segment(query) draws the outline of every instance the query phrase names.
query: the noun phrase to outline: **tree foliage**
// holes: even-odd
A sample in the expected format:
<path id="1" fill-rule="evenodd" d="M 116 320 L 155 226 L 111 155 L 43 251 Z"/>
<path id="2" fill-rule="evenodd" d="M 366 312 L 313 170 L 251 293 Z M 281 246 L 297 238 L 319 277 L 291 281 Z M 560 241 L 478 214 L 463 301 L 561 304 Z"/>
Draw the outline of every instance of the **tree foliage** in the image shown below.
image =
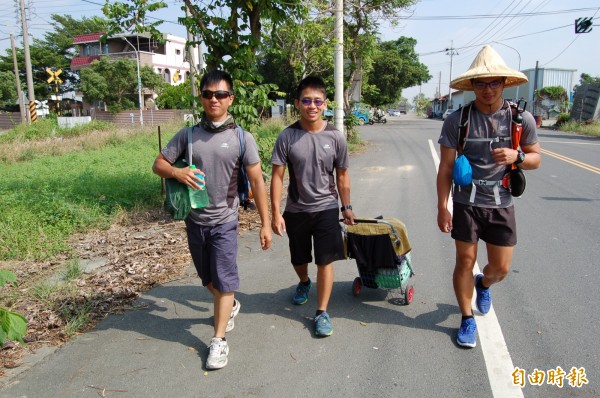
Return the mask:
<path id="1" fill-rule="evenodd" d="M 5 71 L 7 72 L 0 71 L 0 108 L 7 106 L 13 105 L 17 103 L 18 99 L 15 76 L 13 72 Z"/>
<path id="2" fill-rule="evenodd" d="M 333 74 L 333 53 L 331 44 L 333 40 L 333 19 L 330 15 L 320 16 L 313 20 L 307 16 L 297 19 L 290 19 L 276 29 L 270 29 L 271 34 L 264 37 L 263 51 L 259 55 L 259 72 L 267 81 L 277 84 L 281 91 L 286 92 L 288 102 L 293 100 L 295 89 L 300 80 L 309 75 L 319 75 L 326 80 L 332 80 Z"/>
<path id="3" fill-rule="evenodd" d="M 423 93 L 420 93 L 413 98 L 413 103 L 415 107 L 417 114 L 417 115 L 421 116 L 426 114 L 431 102 Z"/>
<path id="4" fill-rule="evenodd" d="M 373 45 L 382 21 L 386 21 L 392 24 L 396 22 L 402 11 L 406 11 L 411 5 L 415 4 L 417 0 L 345 0 L 344 5 L 344 46 L 345 56 L 349 61 L 349 84 L 344 93 L 346 103 L 344 107 L 348 108 L 351 93 L 355 91 L 357 82 L 355 78 L 357 73 L 363 72 L 368 74 L 370 70 L 370 61 L 374 47 Z"/>
<path id="5" fill-rule="evenodd" d="M 139 105 L 138 97 L 137 74 L 137 66 L 135 61 L 128 59 L 119 59 L 110 63 L 107 57 L 102 57 L 99 61 L 95 61 L 88 67 L 81 70 L 81 78 L 80 89 L 85 97 L 90 101 L 102 101 L 106 103 L 112 111 L 134 108 Z M 140 72 L 142 86 L 153 90 L 160 91 L 165 83 L 163 81 L 160 75 L 156 74 L 149 66 L 142 66 Z"/>
<path id="6" fill-rule="evenodd" d="M 13 312 L 8 309 L 0 307 L 0 348 L 6 340 L 18 341 L 24 345 L 23 336 L 25 336 L 27 328 L 27 320 L 21 314 Z M 11 271 L 5 270 L 0 270 L 0 287 L 4 286 L 7 283 L 16 283 L 16 277 Z"/>
<path id="7" fill-rule="evenodd" d="M 390 41 L 379 43 L 373 57 L 372 68 L 367 76 L 366 88 L 363 84 L 363 94 L 365 102 L 376 106 L 380 106 L 397 102 L 401 97 L 402 89 L 420 84 L 430 79 L 431 77 L 426 66 L 418 61 L 418 56 L 414 49 L 416 42 L 413 38 L 401 37 L 395 41 Z"/>

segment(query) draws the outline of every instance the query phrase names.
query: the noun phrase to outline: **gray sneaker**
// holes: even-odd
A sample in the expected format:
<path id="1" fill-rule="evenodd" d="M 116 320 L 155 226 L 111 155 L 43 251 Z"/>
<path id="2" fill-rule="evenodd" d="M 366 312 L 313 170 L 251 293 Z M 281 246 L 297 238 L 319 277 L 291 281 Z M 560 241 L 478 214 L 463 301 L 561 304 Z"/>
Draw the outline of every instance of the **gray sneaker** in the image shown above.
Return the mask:
<path id="1" fill-rule="evenodd" d="M 209 354 L 206 363 L 206 369 L 220 369 L 226 366 L 229 358 L 227 358 L 229 350 L 227 342 L 221 338 L 213 337 L 209 348 Z"/>
<path id="2" fill-rule="evenodd" d="M 234 329 L 235 325 L 234 321 L 234 317 L 238 314 L 241 306 L 240 302 L 236 299 L 234 299 L 234 303 L 232 311 L 226 328 L 226 332 L 228 332 Z"/>

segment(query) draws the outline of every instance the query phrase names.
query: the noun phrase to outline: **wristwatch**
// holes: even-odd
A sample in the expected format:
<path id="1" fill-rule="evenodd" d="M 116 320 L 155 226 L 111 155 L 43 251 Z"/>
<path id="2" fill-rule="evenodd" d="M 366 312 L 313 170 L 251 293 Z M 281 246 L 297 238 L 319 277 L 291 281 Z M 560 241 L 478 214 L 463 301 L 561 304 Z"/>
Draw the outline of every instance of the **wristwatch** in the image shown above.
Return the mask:
<path id="1" fill-rule="evenodd" d="M 340 207 L 341 212 L 344 212 L 346 210 L 352 210 L 352 207 L 349 203 L 348 205 L 344 205 Z"/>
<path id="2" fill-rule="evenodd" d="M 518 153 L 517 158 L 515 162 L 517 165 L 522 163 L 525 159 L 525 155 L 526 155 L 523 151 L 519 150 L 518 149 Z"/>

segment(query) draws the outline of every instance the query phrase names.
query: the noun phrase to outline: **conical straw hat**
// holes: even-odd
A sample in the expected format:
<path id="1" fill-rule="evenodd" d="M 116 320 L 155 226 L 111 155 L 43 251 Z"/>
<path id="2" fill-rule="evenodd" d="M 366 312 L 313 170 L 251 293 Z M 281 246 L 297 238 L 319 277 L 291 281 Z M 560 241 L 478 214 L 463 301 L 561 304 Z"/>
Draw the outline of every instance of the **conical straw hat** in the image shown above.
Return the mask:
<path id="1" fill-rule="evenodd" d="M 471 79 L 495 77 L 506 77 L 504 88 L 520 85 L 527 82 L 528 78 L 522 73 L 507 66 L 499 54 L 489 45 L 485 45 L 478 54 L 467 71 L 451 81 L 450 87 L 458 90 L 469 91 L 473 91 Z"/>

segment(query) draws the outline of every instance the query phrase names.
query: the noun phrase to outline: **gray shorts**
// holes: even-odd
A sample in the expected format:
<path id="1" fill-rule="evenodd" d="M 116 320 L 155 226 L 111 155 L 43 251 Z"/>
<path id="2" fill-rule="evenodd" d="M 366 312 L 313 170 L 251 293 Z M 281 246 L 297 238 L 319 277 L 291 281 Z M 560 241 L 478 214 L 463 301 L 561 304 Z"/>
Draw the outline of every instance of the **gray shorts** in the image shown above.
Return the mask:
<path id="1" fill-rule="evenodd" d="M 286 224 L 286 229 L 289 240 L 289 245 L 292 265 L 296 266 L 312 262 L 311 250 L 312 248 L 311 238 L 314 243 L 315 265 L 326 265 L 338 260 L 345 258 L 344 247 L 341 228 L 339 221 L 339 212 L 337 208 L 312 213 L 304 212 L 296 213 L 284 212 L 283 217 Z"/>
<path id="2" fill-rule="evenodd" d="M 212 282 L 214 288 L 223 293 L 236 291 L 239 287 L 239 278 L 238 267 L 236 262 L 237 254 L 238 221 L 232 221 L 221 225 L 213 226 L 202 226 L 190 221 L 186 220 L 186 227 L 189 249 L 197 272 L 202 281 L 202 285 L 206 286 Z"/>
<path id="3" fill-rule="evenodd" d="M 454 202 L 453 207 L 453 216 L 451 236 L 456 240 L 472 243 L 476 243 L 481 239 L 487 243 L 498 246 L 511 247 L 517 245 L 517 238 L 514 206 L 503 208 L 488 208 L 466 205 Z"/>

